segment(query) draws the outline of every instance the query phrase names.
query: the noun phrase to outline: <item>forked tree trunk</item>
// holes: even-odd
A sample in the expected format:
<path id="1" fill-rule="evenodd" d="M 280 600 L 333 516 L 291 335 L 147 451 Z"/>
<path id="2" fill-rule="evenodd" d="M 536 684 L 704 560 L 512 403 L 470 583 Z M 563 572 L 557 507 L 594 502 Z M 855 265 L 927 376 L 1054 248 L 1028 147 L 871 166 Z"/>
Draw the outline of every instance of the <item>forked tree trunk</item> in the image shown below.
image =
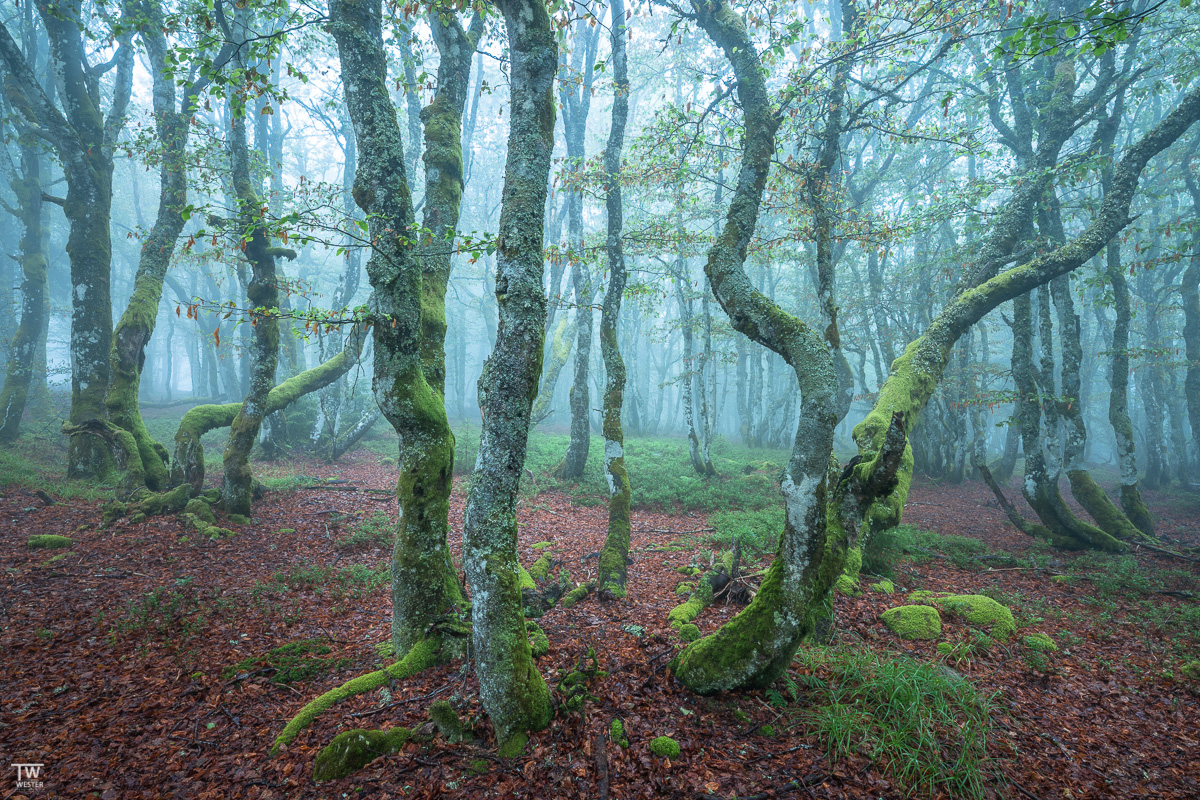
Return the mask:
<path id="1" fill-rule="evenodd" d="M 543 233 L 550 164 L 554 143 L 555 102 L 553 94 L 558 48 L 548 11 L 542 0 L 498 0 L 508 32 L 511 116 L 499 230 L 495 290 L 499 317 L 495 347 L 479 379 L 479 403 L 483 421 L 479 453 L 464 514 L 463 561 L 472 597 L 472 642 L 482 702 L 493 723 L 501 757 L 519 755 L 530 731 L 545 728 L 552 716 L 549 690 L 533 661 L 527 636 L 518 577 L 516 499 L 527 446 L 531 408 L 541 373 L 547 304 L 543 281 Z"/>
<path id="2" fill-rule="evenodd" d="M 374 337 L 374 391 L 379 408 L 400 437 L 398 494 L 400 518 L 392 559 L 392 640 L 397 657 L 427 645 L 441 659 L 459 654 L 459 638 L 442 636 L 442 625 L 451 624 L 465 603 L 447 545 L 449 495 L 453 473 L 454 440 L 444 409 L 445 286 L 463 186 L 460 125 L 477 28 L 467 35 L 452 13 L 431 21 L 441 54 L 438 91 L 432 104 L 422 112 L 426 127 L 426 224 L 433 236 L 416 248 L 406 238 L 414 217 L 401 134 L 386 87 L 387 61 L 382 45 L 382 12 L 379 0 L 339 0 L 331 6 L 332 30 L 339 52 L 347 111 L 354 127 L 359 156 L 354 183 L 354 198 L 367 217 L 372 250 L 366 269 L 374 291 L 370 303 Z"/>

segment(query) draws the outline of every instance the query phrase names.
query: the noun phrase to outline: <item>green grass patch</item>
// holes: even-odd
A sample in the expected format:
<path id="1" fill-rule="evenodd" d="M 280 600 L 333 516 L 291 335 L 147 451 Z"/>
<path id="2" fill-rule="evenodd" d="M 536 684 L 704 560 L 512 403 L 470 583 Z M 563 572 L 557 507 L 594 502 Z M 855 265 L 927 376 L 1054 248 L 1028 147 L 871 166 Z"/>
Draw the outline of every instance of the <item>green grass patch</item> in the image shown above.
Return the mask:
<path id="1" fill-rule="evenodd" d="M 74 544 L 74 540 L 66 536 L 52 534 L 32 535 L 27 542 L 27 546 L 32 549 L 57 549 L 68 548 Z"/>
<path id="2" fill-rule="evenodd" d="M 21 488 L 31 491 L 40 490 L 63 500 L 101 501 L 113 499 L 116 494 L 115 473 L 110 481 L 66 480 L 66 437 L 59 436 L 62 448 L 48 445 L 44 437 L 24 434 L 13 444 L 0 449 L 0 487 Z"/>
<path id="3" fill-rule="evenodd" d="M 728 549 L 738 542 L 759 552 L 774 551 L 784 526 L 784 510 L 781 504 L 748 511 L 719 511 L 709 515 L 709 525 L 715 530 L 711 538 L 722 547 Z"/>
<path id="4" fill-rule="evenodd" d="M 986 746 L 991 729 L 992 698 L 981 696 L 965 678 L 955 677 L 933 665 L 902 657 L 880 657 L 864 649 L 840 647 L 802 649 L 797 658 L 804 674 L 804 688 L 787 679 L 785 683 L 793 701 L 801 705 L 798 721 L 822 741 L 833 761 L 858 751 L 875 761 L 906 792 L 931 796 L 943 794 L 958 798 L 979 798 L 987 795 Z"/>
<path id="5" fill-rule="evenodd" d="M 895 565 L 902 559 L 908 559 L 915 563 L 924 563 L 943 557 L 958 567 L 966 569 L 979 569 L 983 567 L 979 559 L 990 554 L 987 545 L 976 539 L 950 534 L 944 534 L 922 530 L 912 525 L 902 524 L 894 528 L 876 533 L 863 549 L 863 573 L 893 577 Z"/>
<path id="6" fill-rule="evenodd" d="M 227 611 L 232 607 L 232 601 L 221 597 L 200 592 L 193 584 L 193 577 L 183 577 L 176 580 L 174 587 L 159 587 L 128 603 L 124 613 L 114 626 L 115 632 L 138 635 L 155 635 L 173 638 L 187 639 L 207 631 L 210 619 Z"/>

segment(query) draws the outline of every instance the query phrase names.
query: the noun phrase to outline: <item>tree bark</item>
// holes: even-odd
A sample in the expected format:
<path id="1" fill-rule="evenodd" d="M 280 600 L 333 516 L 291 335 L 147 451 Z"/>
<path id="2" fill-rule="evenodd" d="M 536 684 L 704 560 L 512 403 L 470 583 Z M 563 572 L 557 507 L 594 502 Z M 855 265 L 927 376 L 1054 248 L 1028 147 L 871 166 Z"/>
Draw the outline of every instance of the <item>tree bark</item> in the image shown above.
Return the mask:
<path id="1" fill-rule="evenodd" d="M 472 641 L 482 702 L 493 723 L 501 757 L 514 757 L 522 751 L 529 731 L 546 727 L 552 715 L 549 690 L 533 661 L 527 636 L 518 577 L 516 499 L 527 446 L 531 408 L 541 373 L 547 305 L 544 287 L 543 233 L 550 164 L 554 143 L 555 102 L 552 94 L 559 51 L 548 11 L 542 0 L 498 0 L 507 28 L 510 59 L 510 125 L 498 241 L 495 289 L 499 319 L 495 346 L 479 380 L 479 403 L 483 420 L 479 454 L 464 514 L 464 565 L 472 597 Z"/>
<path id="2" fill-rule="evenodd" d="M 601 314 L 600 339 L 606 377 L 603 410 L 604 462 L 609 491 L 607 536 L 600 554 L 596 589 L 601 597 L 624 597 L 627 585 L 627 565 L 631 528 L 630 505 L 631 495 L 630 482 L 624 459 L 624 435 L 621 418 L 626 380 L 625 364 L 619 348 L 618 325 L 627 276 L 622 240 L 623 212 L 620 170 L 629 103 L 629 81 L 627 72 L 625 10 L 623 0 L 610 0 L 612 56 L 614 85 L 614 97 L 609 137 L 605 152 L 607 230 L 606 249 L 610 276 Z"/>

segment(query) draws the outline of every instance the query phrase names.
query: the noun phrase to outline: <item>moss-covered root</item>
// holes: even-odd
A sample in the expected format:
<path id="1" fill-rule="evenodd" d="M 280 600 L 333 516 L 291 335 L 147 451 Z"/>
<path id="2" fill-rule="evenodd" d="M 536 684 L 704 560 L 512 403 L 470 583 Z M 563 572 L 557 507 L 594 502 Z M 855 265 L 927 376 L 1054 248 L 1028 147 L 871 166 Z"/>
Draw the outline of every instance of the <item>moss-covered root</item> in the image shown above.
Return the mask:
<path id="1" fill-rule="evenodd" d="M 1117 539 L 1125 542 L 1152 540 L 1153 536 L 1148 536 L 1134 524 L 1124 512 L 1114 504 L 1086 470 L 1069 470 L 1068 476 L 1073 496 L 1095 521 L 1100 529 Z"/>
<path id="2" fill-rule="evenodd" d="M 329 745 L 322 749 L 315 760 L 313 775 L 314 781 L 321 782 L 335 780 L 348 776 L 380 757 L 399 751 L 413 734 L 408 728 L 398 727 L 388 731 L 356 729 L 338 734 Z"/>
<path id="3" fill-rule="evenodd" d="M 770 685 L 784 672 L 794 656 L 805 632 L 811 630 L 814 616 L 825 608 L 825 603 L 818 603 L 804 616 L 794 604 L 786 601 L 782 587 L 787 564 L 778 555 L 772 562 L 757 594 L 747 607 L 712 634 L 692 644 L 676 656 L 670 666 L 678 680 L 696 693 L 707 694 L 738 688 L 764 688 Z"/>
<path id="4" fill-rule="evenodd" d="M 697 587 L 688 600 L 672 608 L 668 613 L 668 619 L 673 628 L 678 629 L 684 625 L 693 622 L 702 610 L 712 603 L 713 595 L 711 584 L 706 580 L 699 580 Z"/>
<path id="5" fill-rule="evenodd" d="M 1138 483 L 1132 484 L 1123 484 L 1121 488 L 1121 506 L 1126 516 L 1134 526 L 1151 539 L 1157 539 L 1152 516 L 1141 497 Z"/>
<path id="6" fill-rule="evenodd" d="M 590 584 L 580 584 L 563 596 L 560 605 L 564 608 L 570 608 L 584 599 L 588 594 L 591 588 Z"/>
<path id="7" fill-rule="evenodd" d="M 291 742 L 320 715 L 333 706 L 347 699 L 381 687 L 394 680 L 401 680 L 438 664 L 442 659 L 442 635 L 438 634 L 430 637 L 415 645 L 404 658 L 386 668 L 357 677 L 309 702 L 287 724 L 274 742 L 270 751 L 272 755 Z"/>

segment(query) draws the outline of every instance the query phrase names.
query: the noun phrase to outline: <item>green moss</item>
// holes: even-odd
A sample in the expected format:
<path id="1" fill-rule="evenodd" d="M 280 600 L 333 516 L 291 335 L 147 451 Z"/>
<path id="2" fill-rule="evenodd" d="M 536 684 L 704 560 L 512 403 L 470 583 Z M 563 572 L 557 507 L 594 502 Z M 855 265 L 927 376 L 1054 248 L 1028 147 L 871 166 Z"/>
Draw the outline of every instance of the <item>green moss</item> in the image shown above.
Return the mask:
<path id="1" fill-rule="evenodd" d="M 329 745 L 322 749 L 315 760 L 313 778 L 318 782 L 334 780 L 348 776 L 378 758 L 399 751 L 412 736 L 412 731 L 399 726 L 388 731 L 356 729 L 338 734 Z"/>
<path id="2" fill-rule="evenodd" d="M 1016 625 L 1011 611 L 993 599 L 982 595 L 953 595 L 936 599 L 938 605 L 974 626 L 988 629 L 993 637 L 1002 641 L 1007 639 L 1016 632 Z"/>
<path id="3" fill-rule="evenodd" d="M 609 739 L 623 748 L 629 748 L 629 743 L 624 725 L 620 719 L 614 718 L 610 724 L 609 733 Z"/>
<path id="4" fill-rule="evenodd" d="M 936 593 L 926 590 L 915 590 L 917 591 L 910 592 L 907 597 L 908 601 L 913 604 L 928 604 L 935 598 Z"/>
<path id="5" fill-rule="evenodd" d="M 549 647 L 549 642 L 547 634 L 536 624 L 527 620 L 526 627 L 530 644 L 531 652 L 534 658 L 539 658 L 547 654 Z"/>
<path id="6" fill-rule="evenodd" d="M 528 574 L 536 581 L 543 581 L 548 577 L 552 561 L 552 555 L 548 552 L 542 554 L 528 570 Z"/>
<path id="7" fill-rule="evenodd" d="M 678 743 L 670 737 L 664 736 L 660 736 L 651 741 L 649 747 L 651 752 L 657 756 L 668 759 L 675 759 L 679 757 L 681 749 Z"/>
<path id="8" fill-rule="evenodd" d="M 1193 681 L 1200 681 L 1200 659 L 1184 663 L 1180 668 L 1181 674 L 1186 678 Z"/>
<path id="9" fill-rule="evenodd" d="M 250 520 L 246 515 L 234 513 L 229 515 L 229 521 L 233 524 L 244 526 L 250 524 Z"/>
<path id="10" fill-rule="evenodd" d="M 683 625 L 692 622 L 704 608 L 712 603 L 712 589 L 708 581 L 701 579 L 689 600 L 674 607 L 668 614 L 668 620 L 673 624 Z"/>
<path id="11" fill-rule="evenodd" d="M 853 597 L 861 594 L 860 588 L 854 578 L 847 574 L 840 575 L 835 583 L 834 589 L 840 594 Z"/>
<path id="12" fill-rule="evenodd" d="M 430 720 L 436 725 L 443 738 L 452 743 L 460 742 L 464 739 L 463 726 L 458 714 L 449 701 L 445 700 L 438 700 L 431 705 L 428 712 Z"/>
<path id="13" fill-rule="evenodd" d="M 573 589 L 565 595 L 559 603 L 564 608 L 570 608 L 585 598 L 589 592 L 589 588 L 586 584 L 582 584 Z"/>
<path id="14" fill-rule="evenodd" d="M 856 583 L 861 571 L 863 558 L 861 549 L 856 547 L 847 549 L 843 569 L 845 575 L 850 576 Z"/>
<path id="15" fill-rule="evenodd" d="M 895 592 L 895 588 L 894 584 L 891 580 L 885 579 L 877 583 L 870 586 L 872 590 L 890 595 Z"/>
<path id="16" fill-rule="evenodd" d="M 281 747 L 290 743 L 323 712 L 345 699 L 374 690 L 395 680 L 401 680 L 439 663 L 442 652 L 442 635 L 433 635 L 415 645 L 402 660 L 386 668 L 357 677 L 326 693 L 305 705 L 287 724 L 272 745 L 271 754 L 276 754 Z"/>
<path id="17" fill-rule="evenodd" d="M 942 628 L 941 620 L 937 609 L 923 605 L 908 605 L 887 610 L 881 616 L 881 621 L 894 633 L 904 639 L 935 639 L 940 637 Z"/>
<path id="18" fill-rule="evenodd" d="M 486 759 L 481 758 L 470 761 L 465 771 L 468 775 L 483 775 L 487 773 L 489 768 L 489 763 Z"/>
<path id="19" fill-rule="evenodd" d="M 1022 640 L 1026 647 L 1039 652 L 1053 652 L 1059 649 L 1051 637 L 1043 633 L 1035 633 L 1024 636 Z"/>
<path id="20" fill-rule="evenodd" d="M 532 549 L 536 550 L 540 550 L 552 547 L 553 546 L 551 542 L 540 542 L 532 545 Z"/>
<path id="21" fill-rule="evenodd" d="M 185 513 L 191 514 L 204 521 L 211 524 L 215 524 L 216 519 L 211 506 L 204 498 L 197 497 L 188 501 L 184 509 Z"/>
<path id="22" fill-rule="evenodd" d="M 702 637 L 698 627 L 694 624 L 689 623 L 681 625 L 678 630 L 678 634 L 683 641 L 689 643 L 697 640 Z"/>
<path id="23" fill-rule="evenodd" d="M 695 590 L 695 584 L 690 582 L 682 582 L 675 588 L 675 595 L 680 596 L 686 595 Z"/>
<path id="24" fill-rule="evenodd" d="M 531 575 L 524 567 L 519 564 L 517 565 L 518 573 L 518 589 L 525 590 L 536 591 L 536 585 Z"/>
<path id="25" fill-rule="evenodd" d="M 74 544 L 74 540 L 69 537 L 53 534 L 32 535 L 27 542 L 27 546 L 32 549 L 55 549 L 68 548 Z"/>
<path id="26" fill-rule="evenodd" d="M 296 533 L 295 529 L 289 528 L 280 528 L 277 532 L 277 534 L 282 535 L 287 535 Z"/>
<path id="27" fill-rule="evenodd" d="M 946 656 L 953 654 L 955 648 L 950 642 L 939 642 L 936 647 L 937 652 L 941 655 Z"/>

